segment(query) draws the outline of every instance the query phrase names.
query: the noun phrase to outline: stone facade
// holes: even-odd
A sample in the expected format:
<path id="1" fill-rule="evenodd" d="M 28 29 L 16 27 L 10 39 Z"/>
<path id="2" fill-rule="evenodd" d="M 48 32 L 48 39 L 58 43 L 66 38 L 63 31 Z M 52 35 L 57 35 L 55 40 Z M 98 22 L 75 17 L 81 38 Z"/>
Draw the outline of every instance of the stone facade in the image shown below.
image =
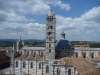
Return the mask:
<path id="1" fill-rule="evenodd" d="M 58 42 L 60 43 L 55 44 L 55 35 L 56 31 L 55 28 L 56 21 L 55 14 L 51 13 L 53 12 L 51 10 L 46 16 L 46 47 L 28 47 L 24 46 L 24 41 L 23 43 L 21 39 L 20 38 L 17 44 L 17 51 L 13 48 L 13 51 L 16 51 L 12 53 L 15 54 L 17 52 L 18 52 L 18 54 L 17 56 L 13 55 L 12 60 L 13 64 L 11 66 L 11 73 L 17 75 L 87 75 L 85 74 L 92 75 L 99 75 L 100 73 L 98 68 L 100 67 L 100 48 L 73 48 L 68 40 L 66 40 L 64 31 L 61 35 L 61 39 Z M 60 53 L 56 56 L 60 58 L 55 59 L 55 57 L 57 53 Z"/>
<path id="2" fill-rule="evenodd" d="M 56 24 L 55 26 L 56 22 L 55 14 L 52 13 L 52 9 L 46 16 L 46 59 L 55 59 L 55 35 L 56 31 L 55 33 Z"/>
<path id="3" fill-rule="evenodd" d="M 0 70 L 9 66 L 10 66 L 10 58 L 7 54 L 5 50 L 0 50 Z"/>

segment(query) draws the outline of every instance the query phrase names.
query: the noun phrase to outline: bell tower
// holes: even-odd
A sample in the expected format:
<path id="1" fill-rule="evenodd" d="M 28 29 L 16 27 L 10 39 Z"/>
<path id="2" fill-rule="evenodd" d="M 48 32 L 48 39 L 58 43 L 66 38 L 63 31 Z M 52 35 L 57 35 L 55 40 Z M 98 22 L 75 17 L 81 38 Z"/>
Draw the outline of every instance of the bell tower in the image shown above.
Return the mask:
<path id="1" fill-rule="evenodd" d="M 56 20 L 55 15 L 52 11 L 52 10 L 47 14 L 46 15 L 46 59 L 55 59 L 55 38 L 56 30 L 55 32 L 56 24 Z"/>

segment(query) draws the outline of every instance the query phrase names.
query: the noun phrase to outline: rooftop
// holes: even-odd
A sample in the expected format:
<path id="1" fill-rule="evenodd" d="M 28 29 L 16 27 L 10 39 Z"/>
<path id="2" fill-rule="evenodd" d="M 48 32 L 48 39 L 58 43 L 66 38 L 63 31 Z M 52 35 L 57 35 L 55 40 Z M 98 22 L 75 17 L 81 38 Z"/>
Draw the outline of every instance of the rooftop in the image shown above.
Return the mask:
<path id="1" fill-rule="evenodd" d="M 20 49 L 21 50 L 39 50 L 42 51 L 40 50 L 44 51 L 47 49 L 44 47 L 29 47 L 25 46 Z"/>

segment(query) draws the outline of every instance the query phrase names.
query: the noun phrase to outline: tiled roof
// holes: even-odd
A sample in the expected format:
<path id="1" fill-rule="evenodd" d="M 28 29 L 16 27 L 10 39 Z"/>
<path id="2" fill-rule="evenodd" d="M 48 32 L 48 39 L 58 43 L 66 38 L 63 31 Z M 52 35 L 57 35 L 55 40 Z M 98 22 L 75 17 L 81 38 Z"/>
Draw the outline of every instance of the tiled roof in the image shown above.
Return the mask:
<path id="1" fill-rule="evenodd" d="M 95 58 L 91 60 L 93 61 L 97 62 L 95 61 L 100 61 L 100 58 L 99 57 L 95 57 Z"/>
<path id="2" fill-rule="evenodd" d="M 80 75 L 87 75 L 85 74 L 92 75 L 99 75 L 100 72 L 99 71 L 95 66 L 86 59 L 81 57 L 75 58 L 77 57 L 72 56 L 74 57 L 64 57 L 58 60 L 64 61 L 66 65 L 70 66 L 74 66 L 77 70 L 79 74 Z"/>
<path id="3" fill-rule="evenodd" d="M 85 74 L 93 75 L 98 75 L 99 73 L 97 69 L 98 68 L 96 68 L 89 62 L 85 59 L 83 58 L 74 58 L 73 61 L 73 66 L 78 70 L 79 74 L 80 75 L 87 75 Z M 98 74 L 96 74 L 96 73 L 97 73 Z"/>
<path id="4" fill-rule="evenodd" d="M 73 66 L 73 62 L 71 57 L 64 57 L 63 60 L 64 60 L 66 65 L 71 66 Z"/>

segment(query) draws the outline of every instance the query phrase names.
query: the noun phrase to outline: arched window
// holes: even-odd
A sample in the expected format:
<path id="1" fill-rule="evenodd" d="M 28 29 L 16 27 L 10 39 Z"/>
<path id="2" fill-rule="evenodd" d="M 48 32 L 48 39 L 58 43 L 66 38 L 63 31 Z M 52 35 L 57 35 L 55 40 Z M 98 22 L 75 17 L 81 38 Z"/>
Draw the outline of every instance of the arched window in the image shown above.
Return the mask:
<path id="1" fill-rule="evenodd" d="M 83 52 L 83 58 L 86 58 L 86 52 Z"/>
<path id="2" fill-rule="evenodd" d="M 23 68 L 26 68 L 26 64 L 27 63 L 23 62 Z"/>
<path id="3" fill-rule="evenodd" d="M 60 75 L 60 70 L 61 69 L 57 68 L 57 75 Z"/>
<path id="4" fill-rule="evenodd" d="M 94 52 L 91 53 L 91 58 L 94 58 Z"/>
<path id="5" fill-rule="evenodd" d="M 41 57 L 43 57 L 43 52 L 41 52 Z"/>
<path id="6" fill-rule="evenodd" d="M 50 66 L 46 65 L 46 73 L 49 73 L 49 67 Z"/>
<path id="7" fill-rule="evenodd" d="M 34 52 L 34 57 L 36 54 L 36 52 Z"/>
<path id="8" fill-rule="evenodd" d="M 39 63 L 39 69 L 41 69 L 41 63 Z"/>
<path id="9" fill-rule="evenodd" d="M 33 68 L 33 62 L 30 63 L 30 68 Z"/>
<path id="10" fill-rule="evenodd" d="M 78 52 L 76 52 L 76 57 L 78 57 Z"/>
<path id="11" fill-rule="evenodd" d="M 68 69 L 68 75 L 71 75 L 71 69 Z"/>
<path id="12" fill-rule="evenodd" d="M 18 67 L 18 61 L 16 61 L 16 67 Z"/>

